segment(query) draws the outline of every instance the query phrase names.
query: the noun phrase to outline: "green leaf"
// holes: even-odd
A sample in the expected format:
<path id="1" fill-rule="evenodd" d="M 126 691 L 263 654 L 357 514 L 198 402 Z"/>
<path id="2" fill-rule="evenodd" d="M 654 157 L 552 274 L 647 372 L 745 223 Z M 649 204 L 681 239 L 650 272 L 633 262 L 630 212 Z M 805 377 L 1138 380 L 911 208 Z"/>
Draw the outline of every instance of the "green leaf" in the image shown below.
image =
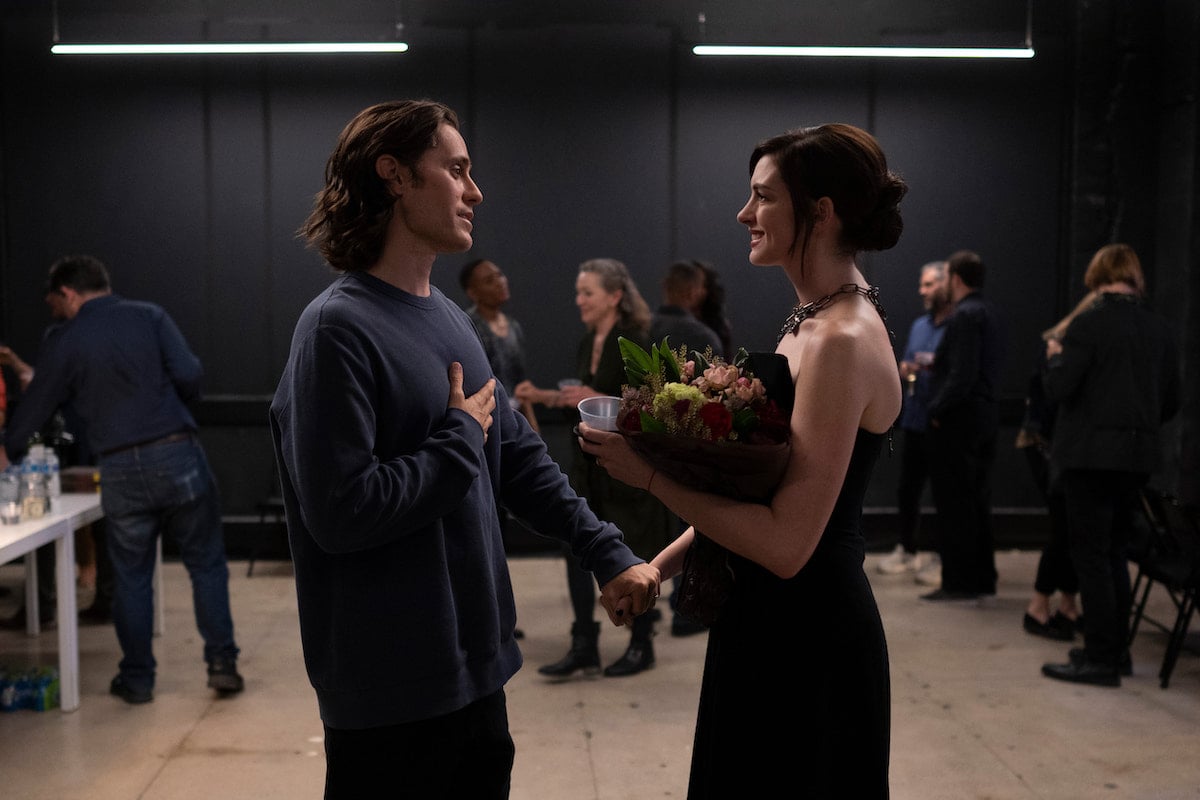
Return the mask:
<path id="1" fill-rule="evenodd" d="M 669 337 L 665 337 L 655 350 L 659 363 L 655 365 L 661 367 L 665 382 L 680 382 L 681 376 L 679 365 L 674 353 L 671 348 L 668 341 Z"/>
<path id="2" fill-rule="evenodd" d="M 744 347 L 739 347 L 734 357 L 733 366 L 737 367 L 740 369 L 749 356 L 748 352 L 746 351 Z"/>
<path id="3" fill-rule="evenodd" d="M 643 432 L 666 433 L 667 431 L 665 424 L 644 411 L 639 413 L 641 428 Z"/>
<path id="4" fill-rule="evenodd" d="M 619 348 L 625 367 L 626 376 L 631 386 L 640 387 L 647 383 L 647 374 L 657 374 L 658 370 L 651 355 L 637 343 L 624 337 L 618 337 Z"/>
<path id="5" fill-rule="evenodd" d="M 759 420 L 755 412 L 749 407 L 744 407 L 732 415 L 732 427 L 740 434 L 747 434 L 759 425 Z"/>

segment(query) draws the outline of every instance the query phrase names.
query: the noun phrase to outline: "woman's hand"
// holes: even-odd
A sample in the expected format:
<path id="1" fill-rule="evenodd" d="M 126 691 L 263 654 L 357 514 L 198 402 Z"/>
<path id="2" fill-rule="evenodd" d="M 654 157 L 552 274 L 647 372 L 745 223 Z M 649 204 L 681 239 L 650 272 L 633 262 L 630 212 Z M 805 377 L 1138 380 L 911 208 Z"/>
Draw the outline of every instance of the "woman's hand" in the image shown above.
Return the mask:
<path id="1" fill-rule="evenodd" d="M 598 392 L 590 386 L 565 386 L 558 391 L 558 405 L 569 408 L 576 408 L 580 401 L 589 397 L 600 396 Z"/>
<path id="2" fill-rule="evenodd" d="M 526 380 L 518 384 L 513 391 L 513 396 L 524 403 L 539 404 L 550 408 L 566 405 L 562 400 L 563 391 L 557 390 L 543 389 L 536 386 L 530 381 Z"/>
<path id="3" fill-rule="evenodd" d="M 580 446 L 583 451 L 596 457 L 598 465 L 605 469 L 611 476 L 633 487 L 649 491 L 656 470 L 632 450 L 621 434 L 614 432 L 601 431 L 581 422 L 576 429 Z"/>
<path id="4" fill-rule="evenodd" d="M 517 384 L 513 389 L 513 396 L 523 402 L 527 402 L 531 403 L 538 402 L 537 396 L 541 391 L 529 380 L 524 380 Z"/>

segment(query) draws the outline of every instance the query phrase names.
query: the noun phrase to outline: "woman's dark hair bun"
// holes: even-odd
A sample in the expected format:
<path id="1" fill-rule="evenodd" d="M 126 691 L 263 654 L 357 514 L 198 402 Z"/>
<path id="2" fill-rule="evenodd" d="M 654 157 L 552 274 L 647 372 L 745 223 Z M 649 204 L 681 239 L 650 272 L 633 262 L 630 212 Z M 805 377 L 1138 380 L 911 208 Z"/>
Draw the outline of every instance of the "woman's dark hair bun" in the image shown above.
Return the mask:
<path id="1" fill-rule="evenodd" d="M 896 245 L 903 230 L 903 222 L 900 210 L 900 202 L 907 192 L 907 184 L 897 175 L 889 171 L 879 189 L 875 207 L 862 221 L 861 228 L 854 237 L 856 245 L 862 250 L 875 251 L 888 250 Z"/>

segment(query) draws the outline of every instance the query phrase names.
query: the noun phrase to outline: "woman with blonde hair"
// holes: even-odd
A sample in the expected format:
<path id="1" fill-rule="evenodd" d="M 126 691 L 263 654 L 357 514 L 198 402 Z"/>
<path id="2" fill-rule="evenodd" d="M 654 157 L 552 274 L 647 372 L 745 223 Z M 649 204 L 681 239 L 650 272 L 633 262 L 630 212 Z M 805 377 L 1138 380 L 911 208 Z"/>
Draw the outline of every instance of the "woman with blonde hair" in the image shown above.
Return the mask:
<path id="1" fill-rule="evenodd" d="M 528 381 L 518 386 L 515 393 L 520 400 L 566 409 L 573 424 L 579 421 L 577 404 L 586 397 L 619 396 L 626 377 L 617 339 L 622 336 L 647 347 L 651 312 L 624 263 L 612 258 L 596 258 L 581 263 L 576 280 L 576 304 L 586 329 L 577 349 L 575 377 L 579 385 L 566 384 L 556 390 L 540 389 Z M 675 529 L 673 521 L 665 506 L 649 493 L 617 481 L 596 465 L 596 460 L 576 449 L 568 475 L 574 490 L 585 499 L 599 518 L 618 525 L 630 549 L 648 560 L 664 546 Z M 600 670 L 598 643 L 599 623 L 595 621 L 596 589 L 594 578 L 582 569 L 574 556 L 566 553 L 568 585 L 574 615 L 570 648 L 562 660 L 540 667 L 538 673 L 554 678 L 567 678 L 579 670 L 592 674 Z M 623 656 L 603 670 L 606 676 L 629 676 L 654 666 L 655 658 L 652 643 L 654 616 L 644 615 L 634 619 L 630 643 Z"/>

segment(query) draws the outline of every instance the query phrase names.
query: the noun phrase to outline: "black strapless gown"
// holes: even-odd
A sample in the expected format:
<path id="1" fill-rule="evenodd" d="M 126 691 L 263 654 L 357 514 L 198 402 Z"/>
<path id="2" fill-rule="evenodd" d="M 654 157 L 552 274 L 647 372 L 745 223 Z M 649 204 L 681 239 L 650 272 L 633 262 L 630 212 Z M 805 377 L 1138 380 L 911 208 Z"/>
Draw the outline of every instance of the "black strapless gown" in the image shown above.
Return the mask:
<path id="1" fill-rule="evenodd" d="M 863 569 L 865 545 L 860 526 L 862 503 L 869 478 L 885 437 L 860 429 L 838 501 L 812 558 L 798 574 L 787 581 L 746 560 L 733 555 L 737 577 L 733 593 L 710 630 L 700 697 L 688 799 L 761 797 L 887 799 L 890 734 L 890 675 L 885 637 L 874 596 Z"/>

